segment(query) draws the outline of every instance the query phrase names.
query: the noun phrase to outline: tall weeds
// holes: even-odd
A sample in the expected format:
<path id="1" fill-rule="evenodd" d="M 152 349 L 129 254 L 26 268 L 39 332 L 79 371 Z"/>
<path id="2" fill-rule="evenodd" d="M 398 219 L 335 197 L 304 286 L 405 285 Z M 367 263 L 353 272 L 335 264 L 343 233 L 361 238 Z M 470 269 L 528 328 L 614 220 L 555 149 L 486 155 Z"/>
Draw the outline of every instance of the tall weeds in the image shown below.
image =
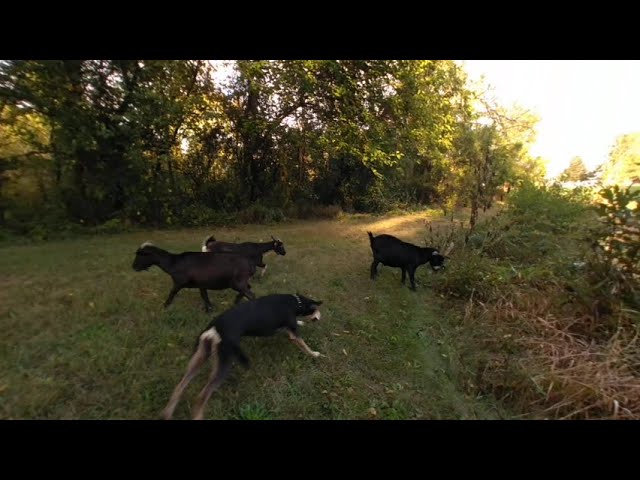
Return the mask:
<path id="1" fill-rule="evenodd" d="M 461 329 L 471 346 L 463 355 L 475 372 L 469 387 L 478 394 L 492 394 L 525 418 L 587 419 L 591 418 L 640 419 L 640 361 L 638 297 L 638 202 L 630 191 L 604 190 L 597 197 L 583 192 L 567 192 L 557 188 L 540 188 L 524 184 L 512 193 L 504 213 L 485 222 L 470 234 L 458 228 L 457 239 L 460 244 L 454 251 L 446 274 L 432 284 L 437 292 L 466 300 L 465 314 L 461 319 Z"/>

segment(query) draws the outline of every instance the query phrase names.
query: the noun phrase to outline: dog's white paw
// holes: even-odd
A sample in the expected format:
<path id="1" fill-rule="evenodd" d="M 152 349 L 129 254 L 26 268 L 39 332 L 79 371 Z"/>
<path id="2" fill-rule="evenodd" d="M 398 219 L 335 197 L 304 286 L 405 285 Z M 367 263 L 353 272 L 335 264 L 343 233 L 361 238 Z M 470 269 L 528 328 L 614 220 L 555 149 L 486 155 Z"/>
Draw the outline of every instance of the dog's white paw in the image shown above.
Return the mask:
<path id="1" fill-rule="evenodd" d="M 313 357 L 316 358 L 317 358 L 321 356 L 321 353 L 317 351 L 312 351 L 314 352 L 311 352 Z"/>
<path id="2" fill-rule="evenodd" d="M 299 326 L 303 326 L 306 324 L 302 321 L 298 320 L 297 323 Z"/>

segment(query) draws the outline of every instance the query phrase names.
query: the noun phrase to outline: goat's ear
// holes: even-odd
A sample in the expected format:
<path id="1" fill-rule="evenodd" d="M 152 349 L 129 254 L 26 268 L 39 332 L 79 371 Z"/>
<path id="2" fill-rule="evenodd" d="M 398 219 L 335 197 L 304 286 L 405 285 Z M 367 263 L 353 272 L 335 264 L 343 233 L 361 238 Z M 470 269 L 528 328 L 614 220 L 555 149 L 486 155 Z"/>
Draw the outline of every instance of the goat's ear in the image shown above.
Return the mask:
<path id="1" fill-rule="evenodd" d="M 313 303 L 317 306 L 319 306 L 323 304 L 323 301 L 316 301 Z"/>

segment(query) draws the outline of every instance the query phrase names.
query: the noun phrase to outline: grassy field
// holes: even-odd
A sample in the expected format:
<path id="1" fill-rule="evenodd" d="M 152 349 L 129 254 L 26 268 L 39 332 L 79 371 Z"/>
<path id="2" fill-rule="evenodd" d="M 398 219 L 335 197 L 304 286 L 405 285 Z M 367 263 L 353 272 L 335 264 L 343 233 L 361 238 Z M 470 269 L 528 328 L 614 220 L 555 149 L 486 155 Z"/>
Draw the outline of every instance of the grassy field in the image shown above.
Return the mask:
<path id="1" fill-rule="evenodd" d="M 463 366 L 454 361 L 457 330 L 450 314 L 428 286 L 440 278 L 422 266 L 417 273 L 418 291 L 414 293 L 400 283 L 400 270 L 382 267 L 375 283 L 368 278 L 371 255 L 366 231 L 391 233 L 422 244 L 425 213 L 390 217 L 351 216 L 336 220 L 295 222 L 269 226 L 143 232 L 23 245 L 13 243 L 0 246 L 0 417 L 4 419 L 157 419 L 183 374 L 197 335 L 211 318 L 204 312 L 198 290 L 182 290 L 168 309 L 161 307 L 172 284 L 169 276 L 157 268 L 138 273 L 131 269 L 135 249 L 147 239 L 170 251 L 199 250 L 202 239 L 212 233 L 223 241 L 266 241 L 272 233 L 284 241 L 288 255 L 281 257 L 268 253 L 266 276 L 252 280 L 253 291 L 259 296 L 271 293 L 302 293 L 324 301 L 322 321 L 301 327 L 301 335 L 311 347 L 328 357 L 311 359 L 289 342 L 284 334 L 264 339 L 244 339 L 243 348 L 253 363 L 249 371 L 236 364 L 229 378 L 208 404 L 205 419 L 484 419 L 506 416 L 488 399 L 470 398 L 461 387 Z M 201 372 L 188 388 L 174 415 L 178 419 L 190 418 L 190 409 L 208 374 Z M 209 292 L 216 315 L 233 304 L 234 291 Z"/>

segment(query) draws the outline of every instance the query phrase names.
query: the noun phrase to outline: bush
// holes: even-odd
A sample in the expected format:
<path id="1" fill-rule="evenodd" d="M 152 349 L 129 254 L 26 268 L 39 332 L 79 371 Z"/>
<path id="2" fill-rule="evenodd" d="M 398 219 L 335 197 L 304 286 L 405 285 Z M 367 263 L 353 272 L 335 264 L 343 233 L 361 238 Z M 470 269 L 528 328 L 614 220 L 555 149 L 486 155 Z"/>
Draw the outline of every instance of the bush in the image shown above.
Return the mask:
<path id="1" fill-rule="evenodd" d="M 485 300 L 491 296 L 494 292 L 494 285 L 492 279 L 492 269 L 491 260 L 472 251 L 468 250 L 462 252 L 458 251 L 453 259 L 447 262 L 446 273 L 432 283 L 434 291 L 441 293 L 457 298 L 468 298 L 474 293 L 476 300 Z"/>
<path id="2" fill-rule="evenodd" d="M 358 191 L 354 191 L 352 203 L 356 212 L 381 213 L 388 210 L 391 206 L 391 202 L 385 195 L 384 188 L 380 182 L 375 182 L 367 188 L 365 193 L 361 195 Z"/>
<path id="3" fill-rule="evenodd" d="M 275 223 L 285 221 L 285 216 L 283 210 L 279 208 L 267 207 L 259 203 L 255 203 L 245 209 L 236 213 L 236 220 L 241 223 Z"/>
<path id="4" fill-rule="evenodd" d="M 607 288 L 611 288 L 612 292 L 621 295 L 632 308 L 640 308 L 640 219 L 638 215 L 640 211 L 640 191 L 633 191 L 629 188 L 622 189 L 616 185 L 600 191 L 600 198 L 598 204 L 598 210 L 603 227 L 599 232 L 594 260 L 593 264 L 599 264 L 599 269 L 607 273 Z"/>
<path id="5" fill-rule="evenodd" d="M 196 227 L 214 225 L 218 226 L 227 225 L 232 225 L 235 221 L 235 215 L 224 211 L 215 210 L 205 206 L 199 205 L 190 205 L 183 208 L 180 218 L 180 224 L 189 227 Z"/>
<path id="6" fill-rule="evenodd" d="M 460 330 L 468 337 L 461 347 L 467 365 L 474 364 L 476 373 L 469 387 L 473 394 L 491 394 L 517 411 L 535 418 L 640 418 L 640 376 L 637 367 L 640 350 L 637 344 L 638 321 L 637 302 L 637 201 L 627 192 L 614 189 L 602 195 L 604 205 L 600 207 L 602 227 L 593 229 L 587 227 L 597 224 L 591 197 L 583 192 L 569 192 L 556 188 L 540 188 L 525 185 L 511 193 L 506 213 L 478 226 L 462 248 L 455 249 L 444 275 L 432 284 L 436 291 L 467 300 Z"/>
<path id="7" fill-rule="evenodd" d="M 342 208 L 338 205 L 317 205 L 310 202 L 297 202 L 294 204 L 289 206 L 286 210 L 286 216 L 291 218 L 308 219 L 312 218 L 333 219 L 339 218 L 343 213 Z"/>
<path id="8" fill-rule="evenodd" d="M 103 224 L 93 228 L 92 232 L 96 234 L 114 234 L 123 232 L 128 230 L 128 228 L 122 220 L 117 218 L 115 218 L 108 221 Z"/>
<path id="9" fill-rule="evenodd" d="M 524 225 L 527 229 L 556 234 L 564 233 L 578 218 L 586 212 L 588 206 L 582 193 L 569 190 L 565 190 L 558 186 L 546 187 L 538 187 L 530 183 L 524 183 L 512 191 L 508 201 L 509 214 L 511 220 L 518 225 Z"/>
<path id="10" fill-rule="evenodd" d="M 640 264 L 640 220 L 638 216 L 640 201 L 640 192 L 628 188 L 622 189 L 616 185 L 600 190 L 597 202 L 600 224 L 591 230 L 591 244 L 594 250 L 586 259 L 584 295 L 588 301 L 594 304 L 595 313 L 601 317 L 601 323 L 606 322 L 607 331 L 613 333 L 619 328 L 629 328 L 634 329 L 640 326 Z"/>
<path id="11" fill-rule="evenodd" d="M 311 216 L 315 218 L 329 219 L 333 219 L 340 218 L 343 214 L 342 208 L 338 205 L 327 205 L 325 206 L 321 205 L 311 207 Z"/>

